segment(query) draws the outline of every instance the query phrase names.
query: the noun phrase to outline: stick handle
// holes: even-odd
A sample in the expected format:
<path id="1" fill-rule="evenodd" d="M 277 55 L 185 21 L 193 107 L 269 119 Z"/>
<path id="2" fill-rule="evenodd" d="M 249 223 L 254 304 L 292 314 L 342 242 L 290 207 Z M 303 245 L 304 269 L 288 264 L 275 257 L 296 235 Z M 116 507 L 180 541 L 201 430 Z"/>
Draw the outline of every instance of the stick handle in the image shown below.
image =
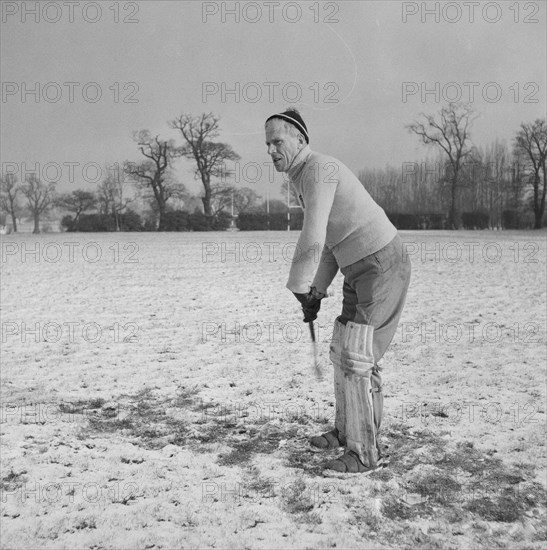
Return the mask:
<path id="1" fill-rule="evenodd" d="M 318 380 L 322 379 L 323 374 L 319 365 L 318 354 L 318 348 L 313 321 L 308 322 L 312 343 L 314 358 L 314 371 Z"/>
<path id="2" fill-rule="evenodd" d="M 315 345 L 316 341 L 315 329 L 314 326 L 313 321 L 309 321 L 308 324 L 312 341 Z"/>

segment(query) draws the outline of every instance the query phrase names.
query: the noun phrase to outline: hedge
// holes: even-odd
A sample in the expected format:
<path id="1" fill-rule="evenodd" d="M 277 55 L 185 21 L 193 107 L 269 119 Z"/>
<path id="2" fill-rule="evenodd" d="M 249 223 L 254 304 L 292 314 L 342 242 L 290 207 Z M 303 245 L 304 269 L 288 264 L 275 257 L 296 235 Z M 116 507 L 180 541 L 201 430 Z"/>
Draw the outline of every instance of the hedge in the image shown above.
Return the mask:
<path id="1" fill-rule="evenodd" d="M 429 229 L 446 229 L 446 218 L 443 214 L 433 213 L 412 214 L 396 212 L 386 212 L 386 214 L 395 227 L 402 230 Z"/>
<path id="2" fill-rule="evenodd" d="M 488 213 L 479 211 L 475 211 L 471 212 L 463 212 L 461 216 L 462 224 L 465 229 L 488 229 L 489 225 L 490 218 Z"/>
<path id="3" fill-rule="evenodd" d="M 240 213 L 237 220 L 237 228 L 243 231 L 262 230 L 287 230 L 287 213 L 270 213 L 269 216 L 265 213 L 254 213 Z M 290 214 L 290 230 L 301 230 L 303 223 L 303 213 L 299 211 Z"/>
<path id="4" fill-rule="evenodd" d="M 223 212 L 214 217 L 208 217 L 199 212 L 191 213 L 183 211 L 170 211 L 165 214 L 165 231 L 220 231 L 225 230 L 230 226 L 231 216 Z M 91 214 L 82 214 L 76 221 L 69 215 L 63 217 L 61 225 L 71 232 L 107 232 L 116 231 L 115 220 L 112 215 Z M 127 210 L 119 219 L 121 231 L 156 231 L 156 224 L 147 218 L 144 222 L 139 214 L 131 210 Z"/>

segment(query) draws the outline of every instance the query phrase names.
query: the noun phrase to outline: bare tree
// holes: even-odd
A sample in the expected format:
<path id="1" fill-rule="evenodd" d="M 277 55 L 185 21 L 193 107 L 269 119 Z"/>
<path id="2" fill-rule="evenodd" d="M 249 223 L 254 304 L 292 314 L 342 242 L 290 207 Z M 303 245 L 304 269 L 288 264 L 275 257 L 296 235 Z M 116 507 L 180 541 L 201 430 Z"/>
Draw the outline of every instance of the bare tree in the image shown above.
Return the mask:
<path id="1" fill-rule="evenodd" d="M 134 199 L 126 196 L 126 181 L 124 177 L 125 171 L 125 165 L 121 171 L 118 162 L 110 165 L 105 165 L 105 171 L 106 175 L 102 182 L 98 186 L 97 190 L 98 196 L 98 201 L 101 213 L 105 215 L 112 215 L 116 231 L 121 231 L 121 216 L 127 207 Z"/>
<path id="2" fill-rule="evenodd" d="M 213 216 L 214 212 L 212 207 L 213 193 L 213 186 L 212 177 L 222 178 L 226 177 L 226 161 L 234 162 L 240 159 L 239 155 L 235 152 L 229 144 L 211 141 L 219 136 L 220 132 L 219 123 L 220 118 L 210 113 L 204 113 L 196 117 L 189 114 L 183 114 L 169 122 L 170 127 L 180 131 L 184 142 L 178 152 L 181 156 L 194 161 L 196 166 L 194 173 L 196 179 L 200 179 L 204 188 L 204 194 L 202 199 L 205 216 Z"/>
<path id="3" fill-rule="evenodd" d="M 471 106 L 467 104 L 449 103 L 448 107 L 443 107 L 439 113 L 439 121 L 432 115 L 420 114 L 426 120 L 422 122 L 417 121 L 407 126 L 409 131 L 419 136 L 424 144 L 439 148 L 446 154 L 450 171 L 446 178 L 450 188 L 450 196 L 449 225 L 456 229 L 460 227 L 460 215 L 458 205 L 458 189 L 462 185 L 461 178 L 462 167 L 467 157 L 472 154 L 473 150 L 470 144 L 470 130 L 472 123 L 475 119 Z"/>
<path id="4" fill-rule="evenodd" d="M 508 169 L 507 193 L 506 200 L 506 206 L 512 209 L 517 209 L 521 206 L 524 192 L 527 186 L 526 158 L 522 151 L 513 149 L 513 153 L 511 166 Z"/>
<path id="5" fill-rule="evenodd" d="M 212 185 L 211 202 L 211 209 L 214 217 L 223 211 L 230 211 L 233 205 L 234 212 L 241 213 L 253 209 L 257 204 L 260 197 L 253 189 L 247 187 L 241 188 L 219 184 Z"/>
<path id="6" fill-rule="evenodd" d="M 232 186 L 228 186 L 220 184 L 216 184 L 211 186 L 211 201 L 210 199 L 211 215 L 216 216 L 221 212 L 225 211 L 230 208 L 232 201 L 232 197 L 235 190 Z"/>
<path id="7" fill-rule="evenodd" d="M 234 193 L 234 208 L 238 213 L 246 212 L 250 210 L 255 209 L 261 197 L 252 189 L 247 187 L 241 188 L 235 188 Z"/>
<path id="8" fill-rule="evenodd" d="M 17 184 L 17 177 L 13 174 L 5 174 L 0 177 L 0 208 L 11 216 L 13 229 L 13 232 L 17 232 L 17 217 L 20 211 L 20 207 L 17 194 L 22 190 Z"/>
<path id="9" fill-rule="evenodd" d="M 151 191 L 158 207 L 159 217 L 158 231 L 163 231 L 165 227 L 165 215 L 167 211 L 167 203 L 170 198 L 178 196 L 184 192 L 184 186 L 176 181 L 169 170 L 176 155 L 177 151 L 173 141 L 161 140 L 158 136 L 152 137 L 148 130 L 142 130 L 134 133 L 134 139 L 138 144 L 139 151 L 147 160 L 137 164 L 128 162 L 124 164 L 125 173 L 136 178 L 141 187 Z"/>
<path id="10" fill-rule="evenodd" d="M 542 225 L 542 221 L 545 210 L 545 203 L 547 190 L 546 171 L 547 139 L 547 121 L 544 119 L 537 119 L 532 123 L 522 123 L 520 129 L 516 135 L 514 147 L 516 155 L 526 159 L 526 164 L 528 180 L 533 189 L 533 193 L 534 229 L 540 229 Z"/>
<path id="11" fill-rule="evenodd" d="M 29 211 L 32 213 L 34 220 L 34 226 L 33 233 L 37 234 L 40 233 L 40 216 L 51 208 L 55 202 L 55 183 L 51 183 L 47 185 L 43 183 L 33 173 L 27 177 L 26 182 L 20 189 L 27 199 Z"/>
<path id="12" fill-rule="evenodd" d="M 97 198 L 93 192 L 82 190 L 74 190 L 73 192 L 61 195 L 56 201 L 56 205 L 75 214 L 73 222 L 77 222 L 81 214 L 89 210 L 96 208 L 97 204 Z"/>
<path id="13" fill-rule="evenodd" d="M 501 227 L 503 210 L 507 207 L 511 193 L 511 181 L 512 157 L 505 143 L 498 140 L 496 140 L 485 148 L 481 148 L 475 176 L 474 189 L 475 193 L 470 196 L 469 200 L 475 209 L 483 209 L 488 212 L 491 227 Z"/>

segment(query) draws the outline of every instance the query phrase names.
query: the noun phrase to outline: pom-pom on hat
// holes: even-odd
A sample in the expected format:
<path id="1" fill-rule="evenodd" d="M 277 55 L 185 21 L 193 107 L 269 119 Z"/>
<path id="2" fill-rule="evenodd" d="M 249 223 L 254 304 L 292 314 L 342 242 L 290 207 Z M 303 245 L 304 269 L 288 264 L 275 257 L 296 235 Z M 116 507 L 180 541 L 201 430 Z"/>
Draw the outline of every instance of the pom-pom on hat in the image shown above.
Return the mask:
<path id="1" fill-rule="evenodd" d="M 288 122 L 297 128 L 304 136 L 307 143 L 309 144 L 309 137 L 306 125 L 298 111 L 289 109 L 281 113 L 272 115 L 265 121 L 267 122 L 273 119 L 280 119 L 284 120 Z"/>

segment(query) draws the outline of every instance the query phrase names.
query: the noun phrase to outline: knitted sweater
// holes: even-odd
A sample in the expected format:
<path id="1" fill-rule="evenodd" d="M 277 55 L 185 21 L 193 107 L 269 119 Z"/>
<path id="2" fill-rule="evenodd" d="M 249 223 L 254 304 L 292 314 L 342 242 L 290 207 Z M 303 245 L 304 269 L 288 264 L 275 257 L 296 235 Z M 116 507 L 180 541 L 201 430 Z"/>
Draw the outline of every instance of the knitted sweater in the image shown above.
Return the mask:
<path id="1" fill-rule="evenodd" d="M 332 157 L 313 152 L 306 145 L 296 156 L 288 171 L 290 181 L 296 192 L 304 212 L 304 222 L 292 262 L 287 286 L 292 292 L 306 293 L 312 285 L 325 294 L 339 268 L 345 267 L 381 249 L 396 236 L 397 231 L 387 217 L 384 211 L 372 198 L 354 174 L 343 163 Z"/>

